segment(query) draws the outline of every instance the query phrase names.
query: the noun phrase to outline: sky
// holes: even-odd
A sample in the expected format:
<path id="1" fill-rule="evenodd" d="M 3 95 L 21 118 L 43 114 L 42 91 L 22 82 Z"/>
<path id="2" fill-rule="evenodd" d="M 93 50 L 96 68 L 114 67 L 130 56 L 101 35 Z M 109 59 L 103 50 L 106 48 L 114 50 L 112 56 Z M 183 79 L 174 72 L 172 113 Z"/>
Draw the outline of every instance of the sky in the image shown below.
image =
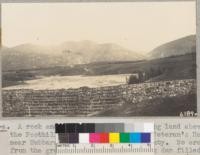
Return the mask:
<path id="1" fill-rule="evenodd" d="M 150 51 L 156 47 L 167 42 L 192 34 L 196 34 L 196 6 L 195 1 L 190 1 L 186 2 L 132 2 L 108 3 L 104 2 L 100 3 L 36 3 L 31 4 L 29 3 L 12 3 L 2 4 L 2 44 L 5 46 L 12 47 L 20 44 L 29 43 L 43 45 L 57 45 L 67 41 L 73 41 L 90 40 L 99 43 L 114 43 L 134 51 L 139 51 L 145 53 Z"/>

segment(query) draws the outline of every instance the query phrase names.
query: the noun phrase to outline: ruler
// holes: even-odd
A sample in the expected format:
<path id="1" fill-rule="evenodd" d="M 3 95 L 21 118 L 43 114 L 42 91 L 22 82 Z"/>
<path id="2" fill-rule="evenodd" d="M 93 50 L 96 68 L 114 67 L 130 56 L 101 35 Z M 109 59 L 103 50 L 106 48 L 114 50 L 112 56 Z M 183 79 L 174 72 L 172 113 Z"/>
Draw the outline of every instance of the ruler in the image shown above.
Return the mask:
<path id="1" fill-rule="evenodd" d="M 55 147 L 57 147 L 57 155 L 61 155 L 78 154 L 117 154 L 143 154 L 143 155 L 147 154 L 149 155 L 154 154 L 154 146 L 151 144 L 59 144 Z"/>

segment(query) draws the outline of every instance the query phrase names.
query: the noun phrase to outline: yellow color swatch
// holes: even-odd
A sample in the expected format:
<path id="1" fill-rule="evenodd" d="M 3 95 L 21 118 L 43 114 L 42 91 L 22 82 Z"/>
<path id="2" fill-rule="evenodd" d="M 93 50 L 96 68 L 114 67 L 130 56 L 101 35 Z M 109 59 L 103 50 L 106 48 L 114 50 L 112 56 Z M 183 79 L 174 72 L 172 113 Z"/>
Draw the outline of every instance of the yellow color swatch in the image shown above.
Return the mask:
<path id="1" fill-rule="evenodd" d="M 120 137 L 119 133 L 109 133 L 109 143 L 119 143 L 120 141 Z"/>

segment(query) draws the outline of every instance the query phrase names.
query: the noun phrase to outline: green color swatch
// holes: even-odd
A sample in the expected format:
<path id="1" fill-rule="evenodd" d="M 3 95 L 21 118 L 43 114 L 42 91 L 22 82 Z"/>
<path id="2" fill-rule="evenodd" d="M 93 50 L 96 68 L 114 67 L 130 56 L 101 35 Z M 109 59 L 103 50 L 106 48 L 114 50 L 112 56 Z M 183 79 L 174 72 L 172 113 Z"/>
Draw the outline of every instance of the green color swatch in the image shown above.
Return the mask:
<path id="1" fill-rule="evenodd" d="M 128 133 L 120 133 L 120 142 L 123 143 L 129 143 L 130 141 L 130 134 Z"/>

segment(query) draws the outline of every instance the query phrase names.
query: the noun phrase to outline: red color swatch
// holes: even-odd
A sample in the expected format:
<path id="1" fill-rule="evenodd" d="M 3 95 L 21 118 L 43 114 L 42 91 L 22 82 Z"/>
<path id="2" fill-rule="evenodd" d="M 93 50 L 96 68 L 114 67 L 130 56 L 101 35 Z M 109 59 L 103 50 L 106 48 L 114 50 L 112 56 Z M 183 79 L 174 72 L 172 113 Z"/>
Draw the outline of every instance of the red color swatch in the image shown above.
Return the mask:
<path id="1" fill-rule="evenodd" d="M 100 139 L 100 143 L 109 143 L 109 134 L 107 133 L 99 133 L 100 137 L 99 135 Z"/>

